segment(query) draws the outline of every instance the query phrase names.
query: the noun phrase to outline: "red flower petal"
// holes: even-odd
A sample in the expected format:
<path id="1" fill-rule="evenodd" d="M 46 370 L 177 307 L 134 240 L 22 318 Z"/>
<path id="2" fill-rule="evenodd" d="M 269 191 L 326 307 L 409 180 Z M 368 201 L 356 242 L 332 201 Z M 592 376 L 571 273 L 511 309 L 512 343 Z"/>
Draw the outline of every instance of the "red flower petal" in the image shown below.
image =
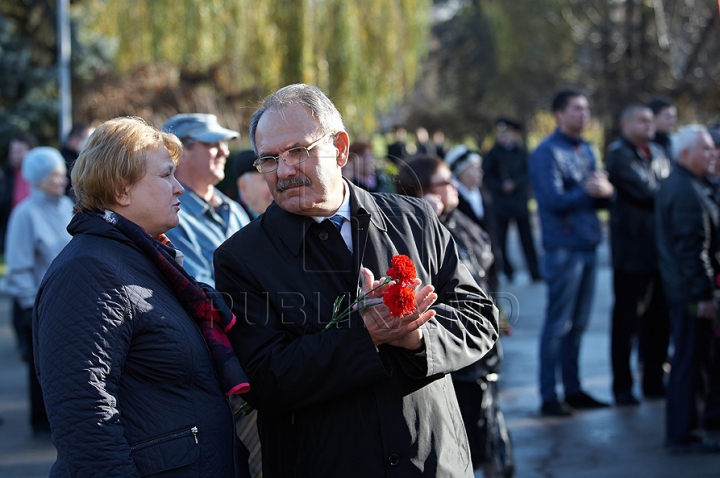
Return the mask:
<path id="1" fill-rule="evenodd" d="M 392 316 L 397 317 L 413 313 L 415 309 L 415 295 L 414 290 L 403 286 L 399 283 L 396 283 L 389 286 L 385 291 L 383 298 L 383 302 L 390 310 Z"/>
<path id="2" fill-rule="evenodd" d="M 391 267 L 388 269 L 386 274 L 401 283 L 407 284 L 417 277 L 416 269 L 410 258 L 405 255 L 398 254 L 391 258 Z"/>

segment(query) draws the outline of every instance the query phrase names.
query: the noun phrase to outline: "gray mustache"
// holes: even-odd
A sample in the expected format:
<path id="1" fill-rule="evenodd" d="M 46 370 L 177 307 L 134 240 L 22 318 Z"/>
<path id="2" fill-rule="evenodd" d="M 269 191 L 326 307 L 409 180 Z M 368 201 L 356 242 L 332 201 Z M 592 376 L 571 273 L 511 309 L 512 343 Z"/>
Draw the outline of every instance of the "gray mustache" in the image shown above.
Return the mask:
<path id="1" fill-rule="evenodd" d="M 312 183 L 310 179 L 306 177 L 294 177 L 292 178 L 279 180 L 276 186 L 276 190 L 279 192 L 282 192 L 287 189 L 298 186 L 311 186 Z"/>

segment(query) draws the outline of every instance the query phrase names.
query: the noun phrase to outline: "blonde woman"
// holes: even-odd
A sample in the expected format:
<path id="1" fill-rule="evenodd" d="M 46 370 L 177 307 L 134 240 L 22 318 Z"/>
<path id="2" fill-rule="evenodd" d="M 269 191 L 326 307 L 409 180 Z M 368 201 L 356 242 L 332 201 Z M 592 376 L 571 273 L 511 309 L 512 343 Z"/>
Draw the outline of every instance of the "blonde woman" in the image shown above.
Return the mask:
<path id="1" fill-rule="evenodd" d="M 223 333 L 234 326 L 234 318 L 214 290 L 197 283 L 182 268 L 182 257 L 163 234 L 177 224 L 183 189 L 173 175 L 183 147 L 175 136 L 163 133 L 136 118 L 117 118 L 100 125 L 91 136 L 72 170 L 72 180 L 77 199 L 76 213 L 67 229 L 74 237 L 50 267 L 38 293 L 34 323 L 36 366 L 59 456 L 49 476 L 158 477 L 248 477 L 246 451 L 235 435 L 233 416 L 225 395 L 247 391 L 247 382 Z"/>

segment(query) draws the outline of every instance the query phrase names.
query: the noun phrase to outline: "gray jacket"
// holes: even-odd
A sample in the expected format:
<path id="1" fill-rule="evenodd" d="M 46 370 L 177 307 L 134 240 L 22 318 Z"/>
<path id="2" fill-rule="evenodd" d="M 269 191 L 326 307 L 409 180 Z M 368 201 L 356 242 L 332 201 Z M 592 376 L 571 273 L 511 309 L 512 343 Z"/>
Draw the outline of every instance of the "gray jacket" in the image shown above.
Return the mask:
<path id="1" fill-rule="evenodd" d="M 72 217 L 73 202 L 66 196 L 54 197 L 38 189 L 33 189 L 31 195 L 17 206 L 10 215 L 5 244 L 5 258 L 7 266 L 8 293 L 17 299 L 23 309 L 32 308 L 41 280 L 55 258 L 72 238 L 66 229 Z"/>

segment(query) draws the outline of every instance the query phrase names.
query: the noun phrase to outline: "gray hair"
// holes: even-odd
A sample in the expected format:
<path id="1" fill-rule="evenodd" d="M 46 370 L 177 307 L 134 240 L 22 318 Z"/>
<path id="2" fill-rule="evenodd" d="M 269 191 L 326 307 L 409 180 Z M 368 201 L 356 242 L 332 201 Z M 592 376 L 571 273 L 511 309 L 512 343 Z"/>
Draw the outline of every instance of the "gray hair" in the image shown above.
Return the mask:
<path id="1" fill-rule="evenodd" d="M 281 109 L 293 104 L 300 104 L 308 108 L 320 124 L 323 134 L 334 134 L 345 130 L 341 115 L 330 99 L 317 87 L 305 84 L 293 84 L 284 87 L 265 99 L 262 105 L 254 114 L 251 120 L 249 134 L 252 147 L 257 155 L 257 149 L 255 139 L 255 135 L 260 118 L 265 112 L 275 109 Z"/>
<path id="2" fill-rule="evenodd" d="M 706 126 L 698 124 L 690 124 L 680 128 L 678 132 L 672 136 L 671 140 L 672 144 L 672 152 L 674 160 L 679 160 L 683 151 L 693 151 L 697 144 L 698 139 L 697 138 L 699 134 L 708 132 Z"/>

